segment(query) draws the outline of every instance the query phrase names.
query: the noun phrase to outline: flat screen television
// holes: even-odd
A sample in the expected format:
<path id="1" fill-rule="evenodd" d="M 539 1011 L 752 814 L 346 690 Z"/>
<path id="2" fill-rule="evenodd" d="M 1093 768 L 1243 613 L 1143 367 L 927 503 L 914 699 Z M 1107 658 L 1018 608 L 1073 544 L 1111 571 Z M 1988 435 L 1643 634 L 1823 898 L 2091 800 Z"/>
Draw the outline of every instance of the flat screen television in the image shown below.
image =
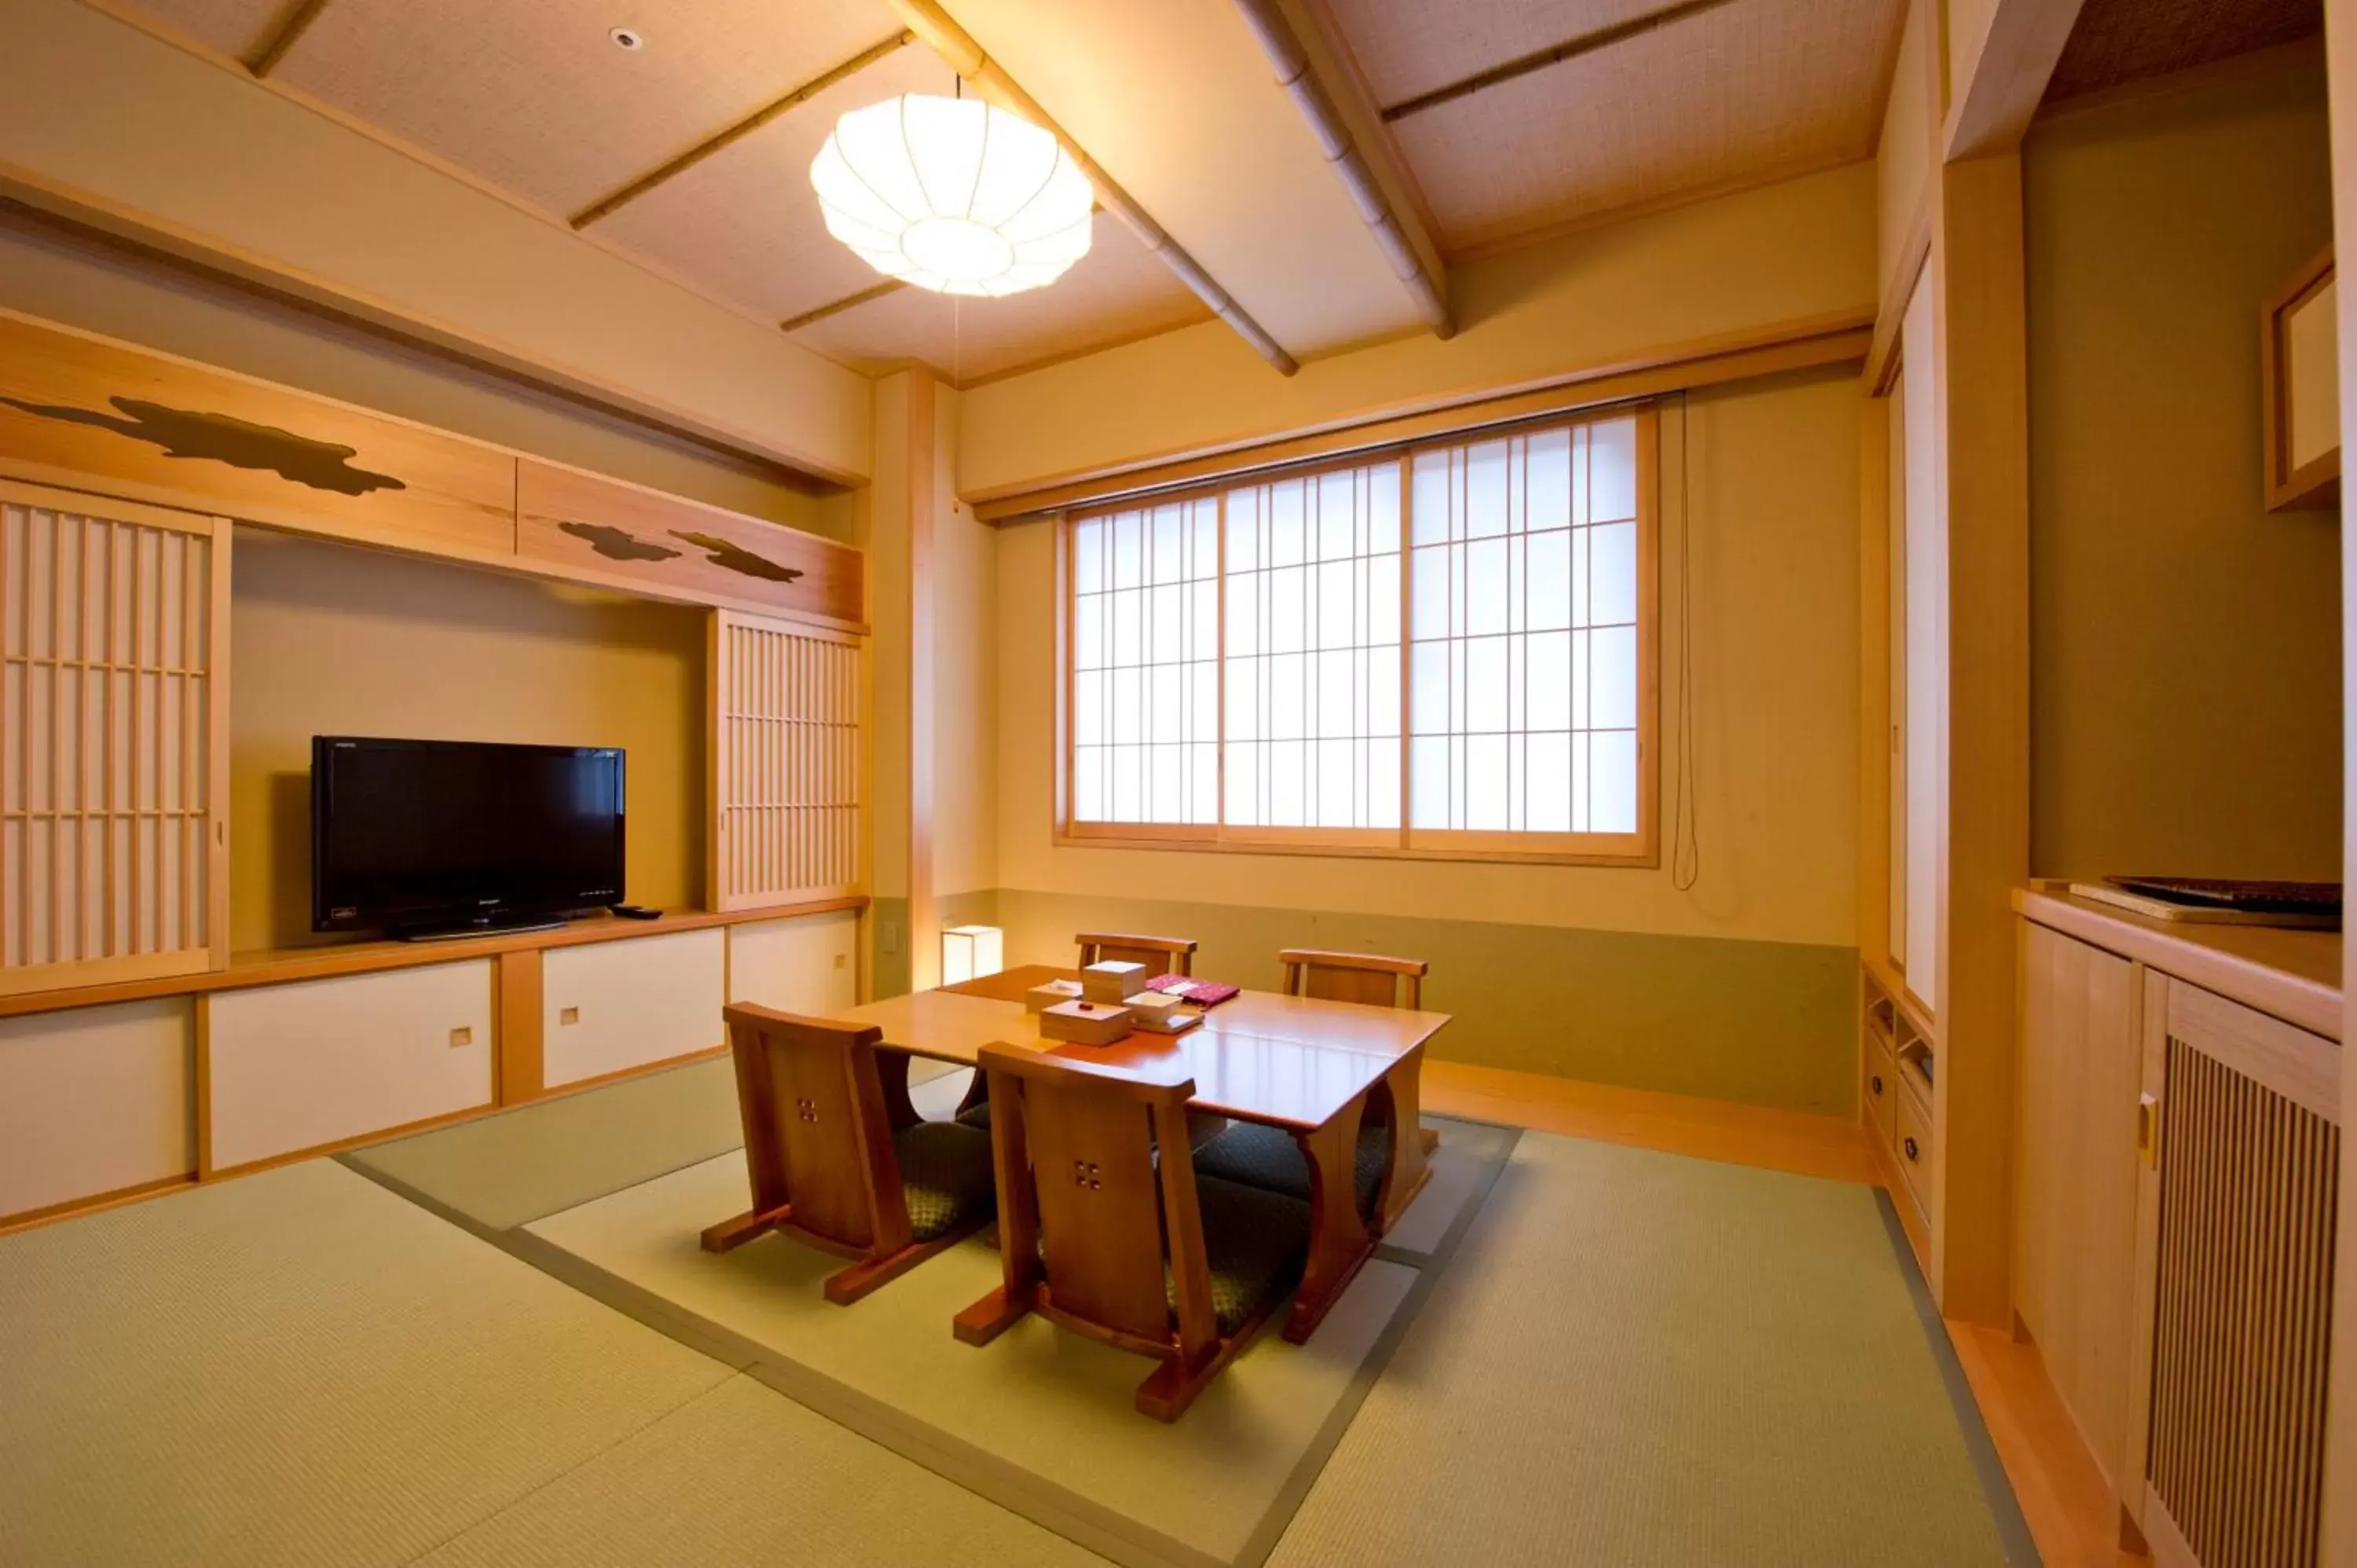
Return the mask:
<path id="1" fill-rule="evenodd" d="M 382 929 L 398 937 L 417 938 L 550 924 L 561 915 L 615 904 L 622 898 L 625 834 L 624 753 L 621 749 L 344 736 L 314 736 L 311 770 L 313 926 L 319 932 Z"/>

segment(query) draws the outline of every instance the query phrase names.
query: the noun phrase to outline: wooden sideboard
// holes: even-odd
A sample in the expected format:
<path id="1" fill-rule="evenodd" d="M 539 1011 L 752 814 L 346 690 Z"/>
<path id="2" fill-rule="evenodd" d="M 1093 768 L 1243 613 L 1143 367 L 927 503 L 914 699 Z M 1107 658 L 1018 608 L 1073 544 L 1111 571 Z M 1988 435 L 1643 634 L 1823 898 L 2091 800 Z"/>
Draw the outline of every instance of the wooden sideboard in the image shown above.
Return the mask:
<path id="1" fill-rule="evenodd" d="M 2111 909 L 2048 885 L 2016 895 L 2021 920 L 2022 1020 L 2013 1159 L 2013 1301 L 2017 1335 L 2032 1342 L 2119 1505 L 2126 1544 L 2147 1543 L 2162 1564 L 2315 1562 L 2319 1516 L 2341 1060 L 2339 933 L 2170 923 Z"/>

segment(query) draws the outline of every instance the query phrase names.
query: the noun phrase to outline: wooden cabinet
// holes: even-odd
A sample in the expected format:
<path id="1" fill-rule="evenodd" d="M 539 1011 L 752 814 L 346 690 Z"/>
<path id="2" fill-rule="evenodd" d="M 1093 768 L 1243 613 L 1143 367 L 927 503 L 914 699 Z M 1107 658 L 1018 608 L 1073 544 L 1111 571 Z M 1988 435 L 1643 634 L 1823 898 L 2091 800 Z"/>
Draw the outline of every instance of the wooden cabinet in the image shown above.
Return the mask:
<path id="1" fill-rule="evenodd" d="M 753 908 L 850 894 L 863 882 L 863 763 L 861 652 L 857 639 L 729 611 L 712 614 L 708 672 L 710 715 L 708 897 L 717 910 Z"/>
<path id="2" fill-rule="evenodd" d="M 188 998 L 171 997 L 0 1021 L 0 1220 L 191 1177 L 196 1170 L 193 1009 Z"/>
<path id="3" fill-rule="evenodd" d="M 2127 1449 L 2133 1288 L 2131 1268 L 2136 1236 L 2138 1110 L 2141 1071 L 2133 962 L 2036 925 L 2025 930 L 2022 1033 L 2015 1145 L 2014 1301 L 2016 1316 L 2041 1353 L 2049 1375 L 2115 1492 L 2133 1469 Z"/>
<path id="4" fill-rule="evenodd" d="M 226 800 L 229 524 L 215 518 L 0 480 L 0 994 L 206 972 L 227 963 Z"/>
<path id="5" fill-rule="evenodd" d="M 550 950 L 544 956 L 543 993 L 544 1085 L 552 1090 L 722 1047 L 726 933 L 716 928 L 621 941 Z"/>
<path id="6" fill-rule="evenodd" d="M 728 928 L 728 1001 L 747 1001 L 803 1015 L 824 1016 L 858 1005 L 858 915 L 846 910 L 739 924 Z"/>
<path id="7" fill-rule="evenodd" d="M 2319 1538 L 2342 1047 L 2278 1015 L 2337 1018 L 2314 977 L 2340 972 L 2338 935 L 2169 927 L 2040 892 L 2023 897 L 2023 1022 L 2014 1143 L 2014 1310 L 2125 1513 L 2167 1568 L 2315 1563 Z"/>
<path id="8" fill-rule="evenodd" d="M 2340 498 L 2341 440 L 2337 321 L 2337 281 L 2333 250 L 2328 247 L 2301 268 L 2267 304 L 2263 317 L 2263 426 L 2266 501 L 2270 511 L 2336 506 Z"/>
<path id="9" fill-rule="evenodd" d="M 203 1171 L 207 1175 L 488 1106 L 492 1103 L 492 961 L 479 960 L 224 992 L 199 998 Z"/>
<path id="10" fill-rule="evenodd" d="M 1927 1018 L 1903 983 L 1869 967 L 1862 977 L 1863 1037 L 1860 1107 L 1868 1137 L 1910 1240 L 1928 1268 L 1928 1231 L 1937 1208 L 1938 1176 L 1933 1038 Z"/>

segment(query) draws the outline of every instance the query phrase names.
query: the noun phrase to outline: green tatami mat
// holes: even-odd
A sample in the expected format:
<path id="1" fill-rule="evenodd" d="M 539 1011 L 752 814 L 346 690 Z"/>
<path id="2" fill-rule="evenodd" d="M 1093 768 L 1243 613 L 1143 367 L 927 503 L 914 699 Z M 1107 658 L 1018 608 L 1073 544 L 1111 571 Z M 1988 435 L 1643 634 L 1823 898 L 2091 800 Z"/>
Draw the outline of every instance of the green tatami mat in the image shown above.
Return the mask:
<path id="1" fill-rule="evenodd" d="M 952 1317 L 999 1283 L 999 1255 L 976 1240 L 949 1251 L 848 1309 L 825 1303 L 820 1285 L 843 1262 L 773 1234 L 719 1257 L 699 1250 L 698 1230 L 743 1204 L 742 1161 L 732 1154 L 533 1223 L 525 1234 L 564 1255 L 544 1266 L 625 1309 L 701 1324 L 752 1358 L 747 1369 L 823 1412 L 1095 1551 L 1126 1563 L 1211 1565 L 1259 1561 L 1357 1402 L 1422 1276 L 1415 1267 L 1371 1260 L 1305 1348 L 1265 1331 L 1172 1427 L 1135 1412 L 1133 1393 L 1153 1364 L 1028 1316 L 985 1348 L 966 1347 L 952 1336 Z"/>
<path id="2" fill-rule="evenodd" d="M 1870 1188 L 1583 1141 L 1527 1133 L 1271 1558 L 1272 1568 L 1433 1563 L 1657 1565 L 1661 1568 L 1959 1568 L 2006 1562 L 2003 1538 Z"/>
<path id="3" fill-rule="evenodd" d="M 404 1563 L 486 1519 L 724 1382 L 731 1369 L 596 1304 L 337 1164 L 319 1160 L 0 1240 L 0 1563 L 34 1565 L 364 1565 Z"/>
<path id="4" fill-rule="evenodd" d="M 888 1568 L 930 1563 L 986 1568 L 1092 1568 L 1103 1560 L 820 1416 L 759 1383 L 740 1375 L 421 1559 L 425 1568 Z"/>
<path id="5" fill-rule="evenodd" d="M 500 1231 L 742 1146 L 733 1063 L 723 1057 L 555 1097 L 483 1118 L 350 1152 L 339 1157 L 475 1227 Z M 912 1063 L 911 1079 L 955 1070 L 943 1064 Z"/>

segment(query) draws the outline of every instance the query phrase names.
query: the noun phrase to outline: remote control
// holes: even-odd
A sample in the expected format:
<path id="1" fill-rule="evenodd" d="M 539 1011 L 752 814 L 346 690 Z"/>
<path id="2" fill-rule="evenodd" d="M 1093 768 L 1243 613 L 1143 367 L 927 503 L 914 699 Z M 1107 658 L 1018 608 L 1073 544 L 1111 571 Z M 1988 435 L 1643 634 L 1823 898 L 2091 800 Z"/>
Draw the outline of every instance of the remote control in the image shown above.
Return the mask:
<path id="1" fill-rule="evenodd" d="M 651 908 L 631 904 L 618 904 L 610 907 L 612 913 L 619 918 L 641 920 L 653 920 L 661 918 L 662 911 Z"/>

